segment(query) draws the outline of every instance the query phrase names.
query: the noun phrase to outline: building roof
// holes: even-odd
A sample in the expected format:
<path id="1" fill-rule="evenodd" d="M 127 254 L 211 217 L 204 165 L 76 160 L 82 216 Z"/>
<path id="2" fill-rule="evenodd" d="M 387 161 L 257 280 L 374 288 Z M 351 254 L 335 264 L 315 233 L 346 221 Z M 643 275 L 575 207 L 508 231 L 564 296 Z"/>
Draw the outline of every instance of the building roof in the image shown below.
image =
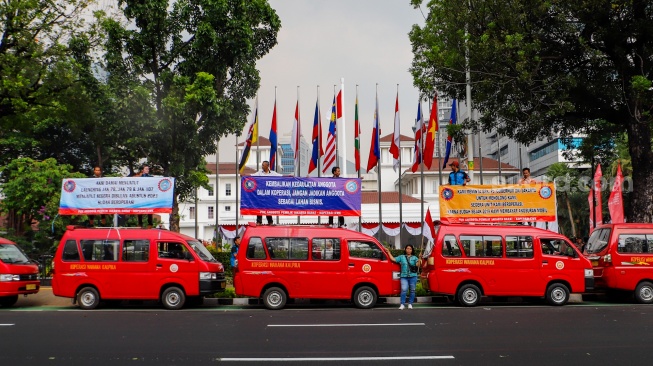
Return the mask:
<path id="1" fill-rule="evenodd" d="M 262 146 L 271 146 L 271 143 L 269 139 L 265 137 L 261 136 L 258 136 L 258 142 L 254 143 L 253 146 L 257 146 L 255 145 Z M 246 143 L 246 141 L 245 141 L 238 143 L 238 146 L 244 146 Z"/>
<path id="2" fill-rule="evenodd" d="M 389 204 L 392 203 L 399 203 L 399 192 L 387 191 L 389 192 L 381 192 L 381 203 Z M 363 191 L 362 194 L 362 204 L 378 204 L 379 200 L 378 192 Z M 411 196 L 402 193 L 402 204 L 411 203 L 420 203 L 420 200 Z"/>
<path id="3" fill-rule="evenodd" d="M 393 134 L 388 134 L 388 135 L 381 137 L 380 136 L 379 142 L 392 142 L 393 140 Z M 400 142 L 405 141 L 413 142 L 415 138 L 400 134 Z"/>
<path id="4" fill-rule="evenodd" d="M 237 163 L 224 163 L 220 162 L 219 165 L 219 170 L 220 174 L 235 174 L 237 167 Z M 211 173 L 216 174 L 216 163 L 207 163 L 205 168 L 211 172 Z M 246 166 L 242 174 L 243 175 L 248 175 L 255 174 L 256 170 Z"/>
<path id="5" fill-rule="evenodd" d="M 486 170 L 498 171 L 499 163 L 497 160 L 486 157 L 482 158 L 483 169 Z M 424 172 L 438 172 L 438 166 L 442 166 L 444 159 L 440 158 L 434 157 L 430 170 L 425 168 Z M 507 163 L 501 162 L 501 169 L 507 173 L 519 173 L 519 169 Z M 481 164 L 481 159 L 475 156 L 474 161 L 474 169 L 476 172 L 480 172 Z M 454 161 L 461 163 L 460 158 L 449 158 L 447 165 L 443 170 L 449 170 L 448 164 Z M 410 174 L 413 172 L 408 168 L 404 173 Z M 416 173 L 415 174 L 419 173 L 419 169 Z"/>

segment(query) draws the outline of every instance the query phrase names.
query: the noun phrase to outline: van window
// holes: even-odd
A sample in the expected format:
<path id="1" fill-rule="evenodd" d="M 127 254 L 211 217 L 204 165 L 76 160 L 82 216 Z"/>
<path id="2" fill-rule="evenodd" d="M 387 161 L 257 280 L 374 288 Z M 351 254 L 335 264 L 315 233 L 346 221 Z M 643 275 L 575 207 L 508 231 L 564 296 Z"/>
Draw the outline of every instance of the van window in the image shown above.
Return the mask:
<path id="1" fill-rule="evenodd" d="M 324 238 L 313 238 L 312 241 L 312 260 L 340 260 L 340 239 Z"/>
<path id="2" fill-rule="evenodd" d="M 445 257 L 460 257 L 462 254 L 458 243 L 454 235 L 445 235 L 442 248 L 442 255 Z"/>
<path id="3" fill-rule="evenodd" d="M 120 244 L 118 240 L 81 240 L 80 243 L 82 248 L 82 252 L 86 261 L 118 261 L 118 249 Z"/>
<path id="4" fill-rule="evenodd" d="M 186 258 L 186 252 L 188 252 L 187 248 L 183 244 L 176 242 L 157 242 L 158 250 L 158 258 L 163 258 L 182 259 Z"/>
<path id="5" fill-rule="evenodd" d="M 266 244 L 270 258 L 277 260 L 308 260 L 308 238 L 265 238 Z"/>
<path id="6" fill-rule="evenodd" d="M 591 235 L 586 246 L 586 250 L 588 254 L 599 253 L 605 249 L 608 245 L 608 241 L 610 237 L 611 230 L 608 227 L 603 229 L 595 230 Z"/>
<path id="7" fill-rule="evenodd" d="M 125 240 L 123 244 L 122 260 L 129 262 L 147 262 L 149 257 L 149 240 Z"/>
<path id="8" fill-rule="evenodd" d="M 501 236 L 471 236 L 461 235 L 460 239 L 467 257 L 500 257 L 503 255 L 502 238 Z"/>
<path id="9" fill-rule="evenodd" d="M 564 240 L 560 239 L 553 239 L 541 238 L 540 240 L 542 248 L 542 253 L 548 255 L 575 256 L 575 252 L 570 244 Z"/>
<path id="10" fill-rule="evenodd" d="M 246 254 L 247 259 L 266 259 L 267 257 L 260 237 L 253 237 L 249 239 Z"/>
<path id="11" fill-rule="evenodd" d="M 365 258 L 372 258 L 379 259 L 383 258 L 383 253 L 379 247 L 375 243 L 371 242 L 357 241 L 348 241 L 348 248 L 350 253 L 350 257 Z"/>
<path id="12" fill-rule="evenodd" d="M 506 256 L 512 258 L 533 258 L 533 236 L 506 236 Z"/>
<path id="13" fill-rule="evenodd" d="M 619 234 L 619 240 L 617 250 L 620 253 L 653 253 L 653 249 L 651 247 L 653 244 L 653 235 L 639 234 Z"/>
<path id="14" fill-rule="evenodd" d="M 65 261 L 79 261 L 80 259 L 79 249 L 75 240 L 67 240 L 64 247 L 62 255 L 62 260 Z"/>

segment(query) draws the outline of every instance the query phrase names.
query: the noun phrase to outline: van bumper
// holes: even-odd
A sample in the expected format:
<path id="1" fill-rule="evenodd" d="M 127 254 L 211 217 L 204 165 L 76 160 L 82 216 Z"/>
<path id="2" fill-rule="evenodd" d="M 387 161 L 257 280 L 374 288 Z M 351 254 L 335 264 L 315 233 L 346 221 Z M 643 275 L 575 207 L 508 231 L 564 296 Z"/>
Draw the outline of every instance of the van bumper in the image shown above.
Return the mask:
<path id="1" fill-rule="evenodd" d="M 590 278 L 586 277 L 585 280 L 585 291 L 595 290 L 594 289 L 594 278 L 592 277 Z"/>
<path id="2" fill-rule="evenodd" d="M 40 286 L 40 281 L 18 281 L 4 282 L 0 282 L 0 296 L 10 296 L 22 294 L 34 294 L 39 292 Z"/>
<path id="3" fill-rule="evenodd" d="M 200 284 L 199 289 L 200 295 L 204 295 L 211 294 L 222 291 L 226 288 L 226 279 L 218 279 L 216 280 L 200 280 Z"/>

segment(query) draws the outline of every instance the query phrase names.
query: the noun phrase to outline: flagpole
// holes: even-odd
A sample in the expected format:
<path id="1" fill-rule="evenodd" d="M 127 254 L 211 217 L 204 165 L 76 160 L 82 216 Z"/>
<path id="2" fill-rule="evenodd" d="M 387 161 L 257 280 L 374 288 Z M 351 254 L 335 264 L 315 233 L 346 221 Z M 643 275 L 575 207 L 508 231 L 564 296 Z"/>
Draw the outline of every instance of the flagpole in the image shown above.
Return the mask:
<path id="1" fill-rule="evenodd" d="M 215 217 L 215 246 L 217 250 L 219 230 L 219 201 L 219 197 L 218 199 L 219 193 L 219 138 L 216 143 L 216 175 L 214 191 L 215 197 L 215 213 L 214 211 Z"/>
<path id="2" fill-rule="evenodd" d="M 483 158 L 481 144 L 481 133 L 479 130 L 478 139 L 478 146 L 479 166 L 479 172 L 480 184 L 483 185 Z M 520 161 L 521 159 L 521 151 L 520 153 Z"/>
<path id="3" fill-rule="evenodd" d="M 238 235 L 239 221 L 239 214 L 240 210 L 239 199 L 239 190 L 240 186 L 239 181 L 239 165 L 237 159 L 238 159 L 236 156 L 236 181 L 235 188 L 236 208 L 235 212 L 236 216 L 235 220 L 236 226 L 236 235 Z M 239 134 L 236 134 L 236 148 L 238 145 L 238 140 Z"/>
<path id="4" fill-rule="evenodd" d="M 435 123 L 437 123 L 437 130 L 436 134 L 438 157 L 438 169 L 439 185 L 438 190 L 442 183 L 442 162 L 441 141 L 441 130 L 439 124 L 439 116 L 436 116 L 436 120 Z M 431 113 L 432 105 L 431 107 L 430 105 L 429 116 Z"/>
<path id="5" fill-rule="evenodd" d="M 379 220 L 378 239 L 381 243 L 382 221 L 382 212 L 381 207 L 382 203 L 381 180 L 381 157 L 380 155 L 377 161 L 377 174 L 378 196 L 378 207 L 379 217 L 378 215 Z M 375 140 L 380 141 L 380 118 L 378 108 L 378 83 L 376 83 L 376 112 L 375 110 L 377 130 L 376 133 L 377 135 Z M 379 150 L 380 152 L 380 145 Z"/>
<path id="6" fill-rule="evenodd" d="M 342 168 L 343 177 L 348 177 L 347 171 L 346 136 L 346 132 L 345 125 L 346 127 L 345 118 L 345 108 L 344 104 L 345 98 L 344 82 L 344 78 L 341 78 L 341 102 L 342 120 L 341 124 L 342 138 L 343 143 L 342 146 L 342 158 L 343 156 L 341 168 Z"/>
<path id="7" fill-rule="evenodd" d="M 301 177 L 301 147 L 300 149 L 301 143 L 301 127 L 300 129 L 301 124 L 299 103 L 300 99 L 299 92 L 300 86 L 297 86 L 297 143 L 297 159 L 295 163 L 297 167 L 297 177 Z M 298 214 L 297 219 L 297 224 L 300 224 L 300 217 Z"/>
<path id="8" fill-rule="evenodd" d="M 257 91 L 256 102 L 255 119 L 257 139 L 256 160 L 256 169 L 258 172 L 259 168 L 259 164 L 260 146 L 260 137 L 258 121 L 258 110 L 259 104 L 258 93 Z"/>
<path id="9" fill-rule="evenodd" d="M 321 111 L 319 107 L 320 105 L 320 100 L 319 85 L 317 85 L 317 106 L 318 104 L 317 111 L 318 116 L 317 141 L 318 145 L 317 154 L 317 166 L 318 178 L 321 177 L 321 160 L 322 156 L 320 155 L 320 151 L 322 147 L 321 144 Z M 321 217 L 322 216 L 318 215 L 317 220 L 318 225 L 322 224 L 321 223 Z"/>
<path id="10" fill-rule="evenodd" d="M 417 122 L 421 129 L 420 138 L 420 155 L 421 159 L 420 166 L 420 186 L 421 184 L 420 193 L 420 203 L 421 211 L 420 218 L 424 218 L 424 127 L 423 129 L 424 122 L 423 113 L 420 113 L 421 121 Z M 421 238 L 420 247 L 423 246 L 424 239 L 423 224 L 422 224 L 420 229 L 421 233 Z M 421 111 L 421 98 L 418 99 L 419 106 Z M 430 112 L 429 117 L 430 119 Z"/>
<path id="11" fill-rule="evenodd" d="M 337 85 L 333 84 L 333 89 L 335 104 L 335 130 L 336 135 L 335 138 L 335 166 L 340 166 L 340 157 L 339 152 L 340 152 L 339 148 L 340 146 L 339 139 L 339 135 L 340 135 L 338 126 L 337 121 L 337 103 L 338 105 L 336 90 Z M 344 174 L 343 177 L 345 176 Z"/>
<path id="12" fill-rule="evenodd" d="M 358 148 L 359 160 L 359 165 L 357 168 L 357 178 L 359 179 L 361 178 L 360 169 L 360 136 L 359 131 L 360 127 L 359 125 L 355 125 L 355 129 L 359 129 L 355 131 L 355 136 L 358 136 L 359 142 L 358 140 L 359 145 L 355 147 Z M 358 113 L 357 115 L 358 108 L 358 84 L 356 84 L 356 112 L 355 116 L 357 121 L 358 121 Z M 358 217 L 358 231 L 361 232 L 362 230 L 362 212 L 360 213 Z"/>
<path id="13" fill-rule="evenodd" d="M 278 143 L 277 146 L 274 146 L 274 166 L 270 169 L 276 172 L 277 170 L 277 153 Z M 274 113 L 273 118 L 274 120 L 276 117 L 276 113 L 277 93 L 277 86 L 275 86 L 275 102 L 273 112 Z M 275 136 L 278 133 L 275 128 Z M 275 139 L 279 139 L 277 135 Z M 271 148 L 272 150 L 272 145 Z"/>
<path id="14" fill-rule="evenodd" d="M 402 240 L 403 213 L 402 192 L 402 186 L 401 182 L 402 170 L 402 158 L 401 137 L 400 133 L 399 139 L 399 143 L 398 147 L 399 153 L 399 157 L 398 161 L 399 161 L 398 177 L 399 187 L 398 191 L 399 195 L 399 213 L 400 217 L 399 219 L 400 223 L 399 228 L 399 242 L 401 246 Z M 400 130 L 400 120 L 399 116 L 400 112 L 398 101 L 398 96 L 399 84 L 397 84 L 397 101 L 396 114 L 395 119 L 399 118 L 399 132 Z"/>

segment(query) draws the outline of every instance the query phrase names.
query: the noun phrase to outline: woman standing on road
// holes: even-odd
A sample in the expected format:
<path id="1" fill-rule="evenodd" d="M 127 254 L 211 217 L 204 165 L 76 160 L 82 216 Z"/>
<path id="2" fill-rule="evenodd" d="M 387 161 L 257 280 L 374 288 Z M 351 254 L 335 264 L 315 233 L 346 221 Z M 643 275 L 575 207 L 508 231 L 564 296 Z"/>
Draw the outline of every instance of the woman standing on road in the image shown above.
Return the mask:
<path id="1" fill-rule="evenodd" d="M 396 258 L 388 251 L 389 256 L 392 261 L 399 264 L 401 269 L 400 275 L 401 289 L 400 299 L 401 303 L 399 309 L 403 310 L 405 307 L 407 290 L 410 288 L 410 295 L 408 305 L 407 304 L 408 309 L 412 309 L 412 305 L 414 301 L 419 259 L 413 254 L 414 250 L 413 245 L 407 244 L 404 250 L 404 254 L 396 257 Z"/>

